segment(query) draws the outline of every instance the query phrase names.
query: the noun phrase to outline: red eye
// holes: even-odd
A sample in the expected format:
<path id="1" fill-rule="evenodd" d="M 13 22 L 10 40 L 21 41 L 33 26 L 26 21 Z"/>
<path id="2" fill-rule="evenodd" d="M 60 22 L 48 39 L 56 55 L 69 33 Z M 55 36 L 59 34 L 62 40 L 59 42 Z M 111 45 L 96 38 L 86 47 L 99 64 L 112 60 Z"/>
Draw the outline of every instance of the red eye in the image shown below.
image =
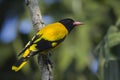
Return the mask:
<path id="1" fill-rule="evenodd" d="M 66 23 L 69 23 L 70 21 L 71 20 L 67 20 Z"/>

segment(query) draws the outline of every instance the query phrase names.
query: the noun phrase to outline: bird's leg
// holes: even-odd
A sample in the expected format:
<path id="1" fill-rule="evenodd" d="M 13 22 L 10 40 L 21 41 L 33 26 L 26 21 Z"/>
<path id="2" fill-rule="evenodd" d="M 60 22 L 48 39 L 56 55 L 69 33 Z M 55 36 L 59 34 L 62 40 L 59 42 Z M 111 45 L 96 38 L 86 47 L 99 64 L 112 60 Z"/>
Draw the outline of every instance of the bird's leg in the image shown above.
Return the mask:
<path id="1" fill-rule="evenodd" d="M 49 63 L 52 69 L 53 67 L 53 63 L 51 59 L 50 58 L 52 53 L 53 52 L 49 51 L 47 57 L 48 61 L 48 65 Z"/>
<path id="2" fill-rule="evenodd" d="M 52 67 L 53 69 L 53 64 L 50 58 L 51 54 L 51 52 L 48 52 L 47 55 L 43 55 L 43 60 L 44 58 L 43 62 L 44 60 L 45 65 L 47 65 L 47 68 L 50 72 Z"/>

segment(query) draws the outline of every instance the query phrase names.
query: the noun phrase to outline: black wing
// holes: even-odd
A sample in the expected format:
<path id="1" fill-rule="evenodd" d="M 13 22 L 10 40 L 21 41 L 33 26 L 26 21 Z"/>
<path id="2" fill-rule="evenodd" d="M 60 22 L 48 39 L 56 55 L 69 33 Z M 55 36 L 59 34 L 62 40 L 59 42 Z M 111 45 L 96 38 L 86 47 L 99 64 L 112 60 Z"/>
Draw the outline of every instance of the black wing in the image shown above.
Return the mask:
<path id="1" fill-rule="evenodd" d="M 41 37 L 41 36 L 36 35 L 32 38 L 33 39 L 29 41 L 25 47 L 26 48 L 22 48 L 24 49 L 20 52 L 19 52 L 18 56 L 19 56 L 23 53 L 24 53 L 26 49 L 30 47 L 33 43 L 34 41 Z"/>
<path id="2" fill-rule="evenodd" d="M 39 52 L 45 51 L 51 49 L 55 47 L 59 44 L 64 40 L 66 36 L 64 38 L 59 40 L 53 41 L 49 41 L 42 38 L 39 42 L 35 43 L 36 44 L 37 44 L 36 48 L 37 48 Z M 55 45 L 52 44 L 56 43 L 55 44 Z"/>

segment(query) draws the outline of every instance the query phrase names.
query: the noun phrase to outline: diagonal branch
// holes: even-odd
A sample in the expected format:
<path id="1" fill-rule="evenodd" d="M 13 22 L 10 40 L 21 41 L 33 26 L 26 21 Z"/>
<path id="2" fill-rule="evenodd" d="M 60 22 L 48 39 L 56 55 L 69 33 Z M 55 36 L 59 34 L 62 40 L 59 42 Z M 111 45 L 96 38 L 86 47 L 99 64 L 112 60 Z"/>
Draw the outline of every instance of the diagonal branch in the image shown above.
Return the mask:
<path id="1" fill-rule="evenodd" d="M 35 32 L 36 32 L 41 29 L 44 25 L 44 22 L 43 22 L 41 13 L 39 8 L 38 1 L 36 0 L 26 0 L 26 5 L 28 6 L 32 20 L 33 27 Z M 40 67 L 41 76 L 42 80 L 53 80 L 52 69 L 52 65 L 51 67 L 49 63 L 46 64 L 46 60 L 49 60 L 49 53 L 48 51 L 48 55 L 44 56 L 44 55 L 39 54 L 38 59 L 38 63 Z"/>

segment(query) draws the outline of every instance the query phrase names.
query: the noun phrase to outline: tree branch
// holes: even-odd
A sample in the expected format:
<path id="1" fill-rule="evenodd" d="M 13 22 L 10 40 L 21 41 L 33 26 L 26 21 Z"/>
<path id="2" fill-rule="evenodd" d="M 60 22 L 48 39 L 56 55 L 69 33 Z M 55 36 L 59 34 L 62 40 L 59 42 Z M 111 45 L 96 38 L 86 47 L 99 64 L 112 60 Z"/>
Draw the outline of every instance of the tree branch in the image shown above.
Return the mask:
<path id="1" fill-rule="evenodd" d="M 44 22 L 43 22 L 41 13 L 39 8 L 38 1 L 36 0 L 26 0 L 26 5 L 28 6 L 32 20 L 33 27 L 35 32 L 36 32 L 41 29 L 44 25 Z M 53 80 L 52 69 L 52 68 L 51 64 L 47 62 L 47 63 L 45 62 L 49 60 L 49 53 L 48 51 L 47 55 L 43 55 L 39 54 L 38 59 L 38 63 L 40 67 L 41 76 L 42 80 Z"/>
<path id="2" fill-rule="evenodd" d="M 34 30 L 36 32 L 44 26 L 44 22 L 43 22 L 41 13 L 39 8 L 38 1 L 36 0 L 26 0 L 26 5 L 28 6 L 30 13 L 31 17 Z"/>

